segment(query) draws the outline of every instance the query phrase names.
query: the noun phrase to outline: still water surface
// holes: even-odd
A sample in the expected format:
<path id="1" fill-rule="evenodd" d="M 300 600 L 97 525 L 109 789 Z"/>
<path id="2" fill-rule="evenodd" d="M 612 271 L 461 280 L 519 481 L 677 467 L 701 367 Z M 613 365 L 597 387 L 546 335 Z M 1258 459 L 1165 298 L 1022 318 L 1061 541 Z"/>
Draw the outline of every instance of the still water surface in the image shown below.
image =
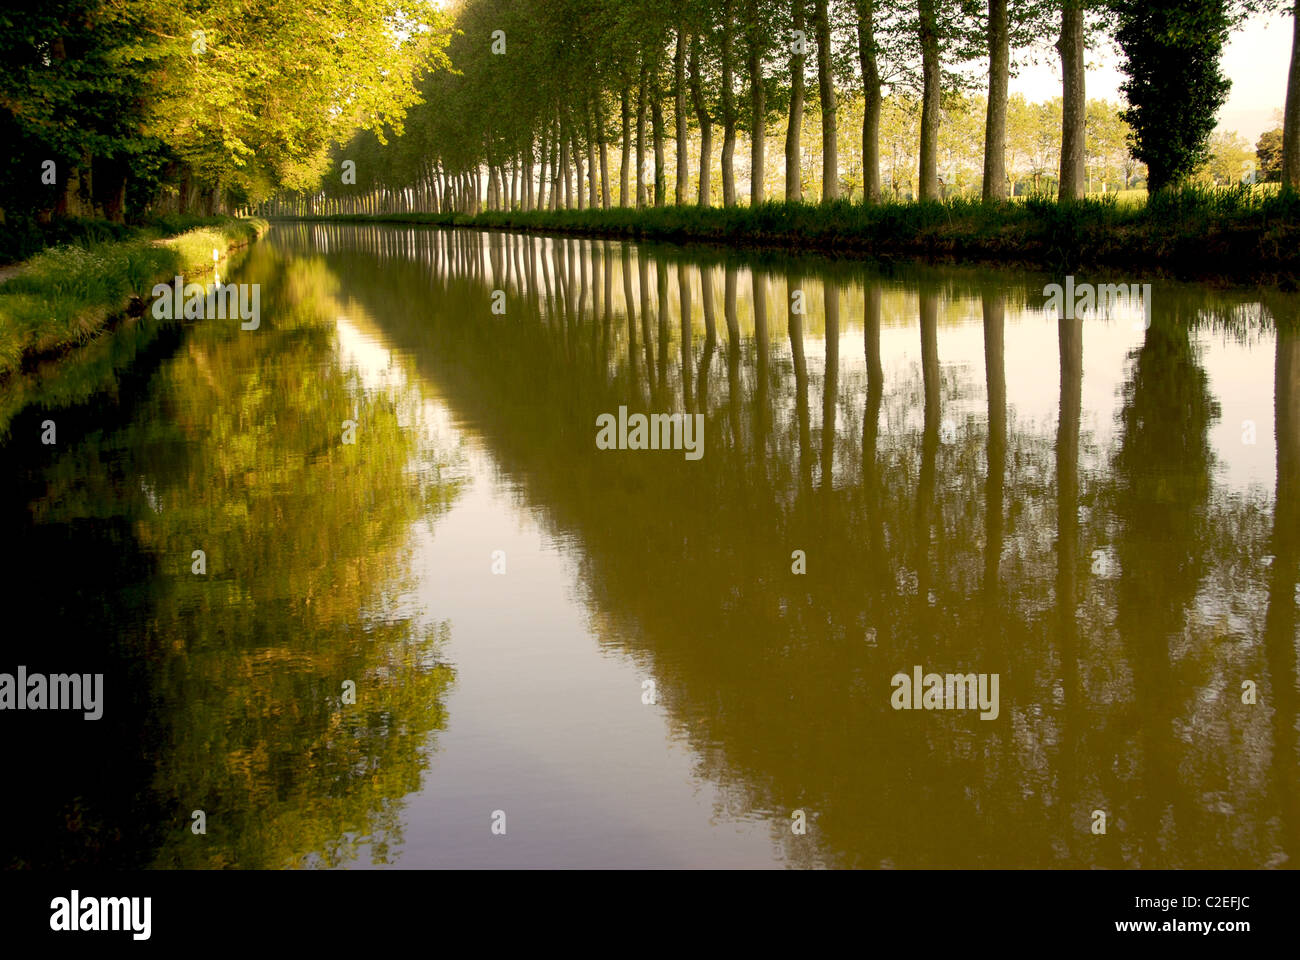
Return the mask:
<path id="1" fill-rule="evenodd" d="M 6 791 L 4 864 L 168 867 L 407 866 L 1295 867 L 1300 846 L 1297 770 L 1300 439 L 1300 338 L 1295 297 L 1154 282 L 1150 328 L 1139 311 L 1064 321 L 1044 307 L 1044 275 L 961 268 L 903 267 L 424 228 L 278 225 L 229 278 L 262 284 L 260 329 L 242 332 L 235 321 L 129 324 L 51 377 L 28 378 L 0 453 L 7 553 L 21 563 L 0 589 L 8 610 L 31 612 L 30 626 L 8 633 L 2 670 L 104 672 L 104 719 L 5 715 L 7 752 L 29 788 Z M 619 410 L 704 414 L 703 458 L 672 451 L 597 450 L 596 417 Z M 891 677 L 923 671 L 998 674 L 999 712 L 891 709 Z M 37 442 L 45 418 L 58 422 L 57 445 Z"/>

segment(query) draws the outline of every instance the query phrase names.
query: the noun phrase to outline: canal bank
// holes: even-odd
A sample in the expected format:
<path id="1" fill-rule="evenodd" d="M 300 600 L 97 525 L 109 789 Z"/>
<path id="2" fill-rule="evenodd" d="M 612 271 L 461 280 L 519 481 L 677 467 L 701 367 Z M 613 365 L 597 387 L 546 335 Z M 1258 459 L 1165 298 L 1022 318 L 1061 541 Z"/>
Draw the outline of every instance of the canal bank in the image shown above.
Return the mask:
<path id="1" fill-rule="evenodd" d="M 1159 276 L 1217 284 L 1263 285 L 1290 292 L 1300 281 L 1300 194 L 1188 189 L 1130 205 L 1111 197 L 1064 204 L 1042 197 L 988 203 L 960 198 L 940 203 L 820 204 L 770 202 L 757 207 L 684 207 L 462 212 L 396 212 L 271 218 L 325 222 L 417 224 L 640 241 L 724 245 L 735 248 L 809 252 L 827 256 L 883 259 L 906 258 L 942 263 L 965 262 L 1045 269 L 1059 274 L 1089 268 L 1124 267 Z"/>
<path id="2" fill-rule="evenodd" d="M 83 246 L 71 245 L 49 249 L 17 266 L 16 273 L 0 285 L 0 386 L 22 371 L 72 352 L 128 316 L 143 314 L 155 283 L 186 275 L 207 278 L 222 259 L 262 237 L 269 228 L 267 220 L 228 218 L 170 237 L 155 239 L 134 239 Z"/>

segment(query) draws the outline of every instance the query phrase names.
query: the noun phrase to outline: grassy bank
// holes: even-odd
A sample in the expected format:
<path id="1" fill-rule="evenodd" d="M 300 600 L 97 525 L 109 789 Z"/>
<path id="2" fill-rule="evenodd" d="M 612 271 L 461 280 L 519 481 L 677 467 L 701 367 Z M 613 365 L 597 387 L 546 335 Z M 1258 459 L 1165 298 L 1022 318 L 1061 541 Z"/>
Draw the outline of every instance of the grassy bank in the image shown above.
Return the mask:
<path id="1" fill-rule="evenodd" d="M 794 248 L 879 257 L 949 258 L 1037 266 L 1064 272 L 1095 265 L 1158 271 L 1185 278 L 1265 282 L 1290 288 L 1300 277 L 1300 193 L 1191 189 L 1154 197 L 1144 204 L 1121 203 L 1112 195 L 1063 204 L 1043 198 L 985 203 L 978 200 L 956 199 L 940 203 L 827 204 L 769 203 L 758 207 L 700 208 L 694 206 L 635 209 L 485 212 L 478 215 L 425 213 L 335 216 L 321 219 L 346 222 L 403 222 L 551 232 L 597 237 Z"/>
<path id="2" fill-rule="evenodd" d="M 27 259 L 48 248 L 71 245 L 86 246 L 137 239 L 157 239 L 173 236 L 199 228 L 220 223 L 225 217 L 170 214 L 156 217 L 140 223 L 128 224 L 89 218 L 55 218 L 43 223 L 31 217 L 17 216 L 10 214 L 0 226 L 0 267 Z"/>
<path id="3" fill-rule="evenodd" d="M 212 269 L 212 250 L 226 251 L 253 241 L 268 229 L 264 220 L 225 218 L 166 239 L 143 237 L 122 241 L 56 247 L 41 253 L 22 264 L 20 274 L 0 285 L 0 381 L 38 359 L 66 351 L 92 338 L 137 301 L 137 307 L 148 300 L 153 285 L 178 275 L 202 274 Z"/>

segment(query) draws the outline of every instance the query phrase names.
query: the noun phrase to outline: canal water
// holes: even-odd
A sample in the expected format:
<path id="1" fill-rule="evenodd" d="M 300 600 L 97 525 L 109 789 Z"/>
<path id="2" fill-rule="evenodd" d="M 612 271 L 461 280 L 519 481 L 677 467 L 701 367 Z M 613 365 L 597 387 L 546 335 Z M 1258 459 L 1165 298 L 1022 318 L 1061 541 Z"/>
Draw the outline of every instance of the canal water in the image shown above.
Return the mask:
<path id="1" fill-rule="evenodd" d="M 5 711 L 4 865 L 123 867 L 1295 867 L 1300 850 L 1297 640 L 1300 555 L 1300 303 L 1294 294 L 1209 288 L 1134 275 L 1076 276 L 1075 283 L 1152 283 L 1149 301 L 1063 318 L 1042 293 L 1050 275 L 959 266 L 918 266 L 416 227 L 280 224 L 231 268 L 230 282 L 260 284 L 261 322 L 133 320 L 59 364 L 9 384 L 2 406 L 0 511 L 11 568 L 0 590 L 10 617 L 0 672 L 103 674 L 101 719 L 56 710 Z M 678 413 L 702 425 L 697 459 L 669 432 L 658 449 L 601 449 L 597 418 Z M 953 702 L 965 680 L 900 706 L 901 677 L 978 677 L 993 703 Z"/>

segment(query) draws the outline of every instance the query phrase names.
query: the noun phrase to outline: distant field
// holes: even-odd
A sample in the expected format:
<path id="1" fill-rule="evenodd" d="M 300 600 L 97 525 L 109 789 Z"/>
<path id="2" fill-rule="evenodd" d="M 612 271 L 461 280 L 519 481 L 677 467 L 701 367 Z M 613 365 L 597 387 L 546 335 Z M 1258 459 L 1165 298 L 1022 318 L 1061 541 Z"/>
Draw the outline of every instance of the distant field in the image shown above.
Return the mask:
<path id="1" fill-rule="evenodd" d="M 1119 203 L 1137 205 L 1146 203 L 1147 197 L 1147 192 L 1145 188 L 1138 189 L 1120 190 L 1113 193 Z"/>

